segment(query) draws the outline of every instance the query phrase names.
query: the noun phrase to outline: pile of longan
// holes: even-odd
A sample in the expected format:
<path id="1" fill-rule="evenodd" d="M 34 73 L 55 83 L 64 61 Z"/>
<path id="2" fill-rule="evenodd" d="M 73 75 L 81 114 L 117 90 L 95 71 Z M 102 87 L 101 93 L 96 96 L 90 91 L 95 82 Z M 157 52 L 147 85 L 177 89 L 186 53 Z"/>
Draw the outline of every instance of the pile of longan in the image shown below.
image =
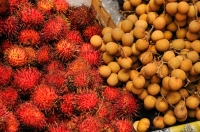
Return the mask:
<path id="1" fill-rule="evenodd" d="M 147 1 L 137 0 L 125 0 L 123 6 L 124 11 L 120 11 L 124 16 L 124 20 L 120 21 L 115 28 L 105 27 L 102 31 L 102 37 L 95 35 L 90 40 L 91 44 L 103 52 L 102 60 L 105 61 L 103 65 L 99 67 L 99 72 L 102 77 L 106 79 L 107 84 L 111 86 L 122 86 L 124 91 L 125 90 L 129 91 L 138 96 L 143 101 L 144 107 L 148 110 L 156 109 L 159 113 L 153 120 L 153 125 L 158 129 L 162 129 L 168 126 L 172 126 L 177 122 L 184 122 L 188 117 L 200 120 L 199 98 L 200 96 L 200 63 L 199 59 L 200 47 L 200 20 L 199 16 L 200 12 L 200 1 L 196 0 L 151 0 Z M 149 119 L 141 117 L 141 120 L 137 121 L 134 126 L 138 132 L 144 132 L 148 130 L 150 125 Z"/>

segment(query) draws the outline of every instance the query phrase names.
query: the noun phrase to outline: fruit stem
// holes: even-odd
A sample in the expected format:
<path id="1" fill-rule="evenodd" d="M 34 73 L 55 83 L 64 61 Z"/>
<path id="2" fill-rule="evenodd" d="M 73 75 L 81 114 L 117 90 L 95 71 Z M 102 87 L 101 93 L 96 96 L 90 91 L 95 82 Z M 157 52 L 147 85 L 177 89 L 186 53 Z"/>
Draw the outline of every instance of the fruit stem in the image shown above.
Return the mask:
<path id="1" fill-rule="evenodd" d="M 146 40 L 149 41 L 149 38 L 151 37 L 149 37 L 154 28 L 154 27 L 155 26 L 151 25 L 152 26 L 149 32 L 145 32 L 145 36 L 146 37 L 142 38 Z"/>
<path id="2" fill-rule="evenodd" d="M 163 99 L 173 108 L 175 107 L 170 103 L 169 102 L 162 93 L 163 92 L 160 93 Z"/>
<path id="3" fill-rule="evenodd" d="M 192 0 L 192 4 L 193 2 L 195 13 L 196 19 L 199 23 L 198 18 L 197 8 L 194 0 Z"/>

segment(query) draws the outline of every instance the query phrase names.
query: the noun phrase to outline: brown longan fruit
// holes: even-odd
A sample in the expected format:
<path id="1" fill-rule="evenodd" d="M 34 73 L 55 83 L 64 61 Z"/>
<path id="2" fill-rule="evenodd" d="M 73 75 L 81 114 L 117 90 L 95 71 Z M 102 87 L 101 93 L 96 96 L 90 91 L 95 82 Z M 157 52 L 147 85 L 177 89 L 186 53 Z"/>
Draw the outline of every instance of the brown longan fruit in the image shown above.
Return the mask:
<path id="1" fill-rule="evenodd" d="M 194 109 L 188 109 L 188 117 L 193 118 L 197 117 L 196 116 L 196 111 L 198 110 Z"/>
<path id="2" fill-rule="evenodd" d="M 155 108 L 156 101 L 156 97 L 152 96 L 153 95 L 149 95 L 145 97 L 144 100 L 144 105 L 145 109 L 150 110 L 154 108 Z"/>
<path id="3" fill-rule="evenodd" d="M 130 2 L 131 1 L 124 1 L 123 6 L 124 11 L 133 11 L 134 8 L 133 7 Z"/>
<path id="4" fill-rule="evenodd" d="M 178 30 L 178 26 L 177 25 L 173 20 L 171 23 L 166 26 L 166 29 L 172 32 L 174 32 Z"/>
<path id="5" fill-rule="evenodd" d="M 198 52 L 196 53 L 200 53 L 200 40 L 194 40 L 191 44 L 191 46 L 192 50 Z"/>
<path id="6" fill-rule="evenodd" d="M 189 41 L 194 41 L 198 39 L 199 38 L 199 34 L 197 33 L 193 33 L 188 30 L 186 34 L 186 39 Z"/>
<path id="7" fill-rule="evenodd" d="M 141 89 L 135 88 L 132 82 L 133 81 L 127 81 L 126 83 L 126 87 L 125 87 L 128 91 L 133 93 L 134 94 L 138 95 L 142 93 L 144 89 Z"/>
<path id="8" fill-rule="evenodd" d="M 139 39 L 143 39 L 145 36 L 145 29 L 143 27 L 135 26 L 133 29 L 133 33 L 135 38 Z"/>
<path id="9" fill-rule="evenodd" d="M 122 37 L 122 45 L 125 46 L 131 46 L 133 44 L 134 40 L 133 34 L 132 36 L 131 33 L 125 33 Z"/>
<path id="10" fill-rule="evenodd" d="M 180 69 L 173 69 L 171 72 L 171 77 L 177 77 L 181 79 L 183 82 L 186 78 L 186 74 L 185 71 L 184 71 Z"/>
<path id="11" fill-rule="evenodd" d="M 200 62 L 196 62 L 193 66 L 195 71 L 198 73 L 200 73 Z"/>
<path id="12" fill-rule="evenodd" d="M 168 4 L 167 2 L 166 8 L 166 12 L 170 14 L 172 16 L 173 16 L 177 13 L 178 9 L 178 2 L 169 2 Z"/>
<path id="13" fill-rule="evenodd" d="M 154 0 L 155 4 L 160 5 L 164 4 L 165 1 L 163 0 Z"/>
<path id="14" fill-rule="evenodd" d="M 168 40 L 171 40 L 173 36 L 172 32 L 167 30 L 166 30 L 162 33 L 164 34 L 164 38 Z"/>
<path id="15" fill-rule="evenodd" d="M 118 75 L 115 73 L 111 73 L 109 77 L 106 79 L 108 80 L 106 80 L 108 85 L 111 86 L 116 86 L 118 84 L 119 80 L 118 79 Z"/>
<path id="16" fill-rule="evenodd" d="M 114 40 L 118 42 L 119 41 L 121 41 L 122 35 L 123 37 L 124 31 L 120 28 L 117 27 L 115 28 L 111 31 L 111 35 Z"/>
<path id="17" fill-rule="evenodd" d="M 183 14 L 187 14 L 189 10 L 190 5 L 186 2 L 184 1 L 182 1 L 178 3 L 177 9 L 179 13 Z"/>
<path id="18" fill-rule="evenodd" d="M 113 42 L 114 41 L 112 37 L 111 32 L 107 32 L 109 33 L 105 33 L 103 36 L 103 38 L 102 38 L 104 43 L 107 44 L 109 42 Z"/>
<path id="19" fill-rule="evenodd" d="M 169 40 L 165 39 L 161 39 L 157 41 L 155 45 L 157 51 L 163 52 L 168 51 L 169 47 L 170 47 L 170 43 Z"/>
<path id="20" fill-rule="evenodd" d="M 188 97 L 189 95 L 189 93 L 187 89 L 183 88 L 179 89 L 178 91 L 180 94 L 182 98 L 183 99 Z"/>
<path id="21" fill-rule="evenodd" d="M 189 10 L 187 14 L 188 17 L 191 18 L 195 18 L 196 16 L 196 12 L 198 12 L 198 8 L 196 7 L 192 4 L 191 4 L 189 8 Z"/>
<path id="22" fill-rule="evenodd" d="M 90 40 L 91 45 L 96 48 L 100 48 L 102 44 L 102 38 L 98 35 L 93 35 Z"/>
<path id="23" fill-rule="evenodd" d="M 120 66 L 124 69 L 130 69 L 132 65 L 133 62 L 131 58 L 129 57 L 124 57 L 126 58 L 119 57 L 118 60 L 120 62 L 118 62 Z"/>
<path id="24" fill-rule="evenodd" d="M 139 89 L 144 88 L 145 82 L 145 78 L 141 75 L 136 76 L 135 79 L 134 77 L 132 81 L 134 86 Z"/>
<path id="25" fill-rule="evenodd" d="M 158 71 L 157 75 L 159 78 L 163 78 L 167 76 L 168 76 L 169 72 L 169 70 L 167 66 L 168 65 L 163 64 L 159 70 Z"/>
<path id="26" fill-rule="evenodd" d="M 185 101 L 183 100 L 181 100 L 177 103 L 179 104 L 176 104 L 175 108 L 174 106 L 174 113 L 177 118 L 178 121 L 180 121 L 184 120 L 185 117 L 187 117 L 187 109 L 185 103 Z"/>
<path id="27" fill-rule="evenodd" d="M 171 48 L 172 48 L 176 50 L 180 50 L 179 51 L 183 49 L 185 47 L 185 43 L 184 39 L 175 39 L 172 41 Z"/>
<path id="28" fill-rule="evenodd" d="M 179 39 L 184 39 L 186 36 L 187 30 L 185 28 L 181 28 L 177 30 L 176 33 L 176 38 Z"/>
<path id="29" fill-rule="evenodd" d="M 155 75 L 158 69 L 157 65 L 153 63 L 149 63 L 145 66 L 144 71 L 146 75 L 151 77 L 151 76 Z"/>
<path id="30" fill-rule="evenodd" d="M 154 28 L 160 30 L 164 28 L 166 24 L 166 20 L 162 17 L 160 16 L 156 18 L 153 22 L 153 24 Z"/>
<path id="31" fill-rule="evenodd" d="M 199 109 L 197 110 L 196 111 L 196 115 L 195 116 L 197 120 L 200 120 L 200 109 Z"/>
<path id="32" fill-rule="evenodd" d="M 200 31 L 200 23 L 196 20 L 194 20 L 190 22 L 189 25 L 188 30 L 192 33 L 196 33 Z"/>
<path id="33" fill-rule="evenodd" d="M 102 58 L 103 62 L 106 64 L 107 64 L 113 61 L 114 60 L 114 56 L 111 55 L 106 52 L 104 52 Z"/>
<path id="34" fill-rule="evenodd" d="M 167 13 L 163 13 L 159 15 L 161 16 L 159 17 L 163 17 L 165 19 L 166 23 L 166 25 L 170 24 L 173 20 L 173 17 Z"/>
<path id="35" fill-rule="evenodd" d="M 147 19 L 147 14 L 143 14 L 139 16 L 139 20 L 143 20 L 146 21 Z"/>
<path id="36" fill-rule="evenodd" d="M 150 0 L 148 4 L 149 4 L 149 7 L 151 11 L 158 11 L 160 9 L 161 5 L 157 5 L 154 0 Z"/>
<path id="37" fill-rule="evenodd" d="M 149 95 L 146 89 L 145 89 L 141 92 L 143 93 L 138 94 L 138 98 L 142 100 L 144 100 L 144 98 L 145 98 Z"/>
<path id="38" fill-rule="evenodd" d="M 180 67 L 180 65 L 181 61 L 176 57 L 171 57 L 173 58 L 169 59 L 167 63 L 169 68 L 174 69 L 176 69 Z"/>
<path id="39" fill-rule="evenodd" d="M 135 43 L 131 46 L 132 52 L 132 54 L 136 56 L 140 55 L 141 54 L 141 50 L 140 52 L 136 47 Z"/>
<path id="40" fill-rule="evenodd" d="M 138 71 L 133 69 L 133 70 L 130 71 L 130 79 L 132 80 L 139 75 L 139 72 Z"/>
<path id="41" fill-rule="evenodd" d="M 153 58 L 153 54 L 150 52 L 145 51 L 145 53 L 144 51 L 141 55 L 140 53 L 139 59 L 141 63 L 145 65 L 151 62 L 152 62 Z"/>
<path id="42" fill-rule="evenodd" d="M 176 77 L 170 77 L 168 81 L 169 87 L 171 90 L 178 90 L 183 86 L 183 82 L 180 78 Z"/>
<path id="43" fill-rule="evenodd" d="M 122 19 L 121 28 L 125 33 L 126 33 L 131 31 L 133 27 L 133 25 L 132 21 L 131 21 L 127 19 L 123 20 Z"/>

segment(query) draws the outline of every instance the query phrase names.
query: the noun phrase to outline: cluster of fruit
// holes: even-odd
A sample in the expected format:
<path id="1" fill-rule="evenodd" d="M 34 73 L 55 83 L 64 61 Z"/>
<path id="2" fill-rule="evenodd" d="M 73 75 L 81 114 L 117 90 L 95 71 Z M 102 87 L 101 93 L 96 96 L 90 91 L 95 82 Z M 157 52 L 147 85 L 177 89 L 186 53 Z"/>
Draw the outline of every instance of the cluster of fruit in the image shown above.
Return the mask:
<path id="1" fill-rule="evenodd" d="M 120 11 L 124 16 L 124 20 L 120 21 L 115 28 L 105 27 L 102 31 L 102 44 L 99 38 L 99 49 L 104 52 L 102 58 L 104 64 L 99 67 L 99 72 L 102 77 L 106 79 L 108 85 L 113 86 L 122 86 L 124 90 L 130 91 L 139 97 L 143 102 L 144 107 L 148 110 L 154 109 L 160 113 L 153 119 L 152 124 L 156 129 L 162 129 L 168 126 L 175 125 L 176 122 L 185 122 L 188 118 L 200 119 L 199 99 L 200 83 L 199 79 L 200 69 L 199 55 L 200 51 L 200 21 L 199 17 L 200 11 L 200 1 L 196 0 L 149 0 L 145 1 L 139 0 L 125 0 L 123 6 L 124 11 Z M 139 132 L 144 132 L 148 130 L 150 126 L 150 120 L 146 118 L 140 118 L 142 119 L 135 123 L 135 129 Z M 96 41 L 93 45 L 98 47 L 98 43 Z M 98 36 L 93 36 L 91 39 Z"/>
<path id="2" fill-rule="evenodd" d="M 139 106 L 135 97 L 132 93 L 124 91 L 117 87 L 107 86 L 99 74 L 98 68 L 102 63 L 101 56 L 103 53 L 90 43 L 91 36 L 97 35 L 101 36 L 102 32 L 102 27 L 96 18 L 97 14 L 93 7 L 83 5 L 76 7 L 68 4 L 67 0 L 0 0 L 0 68 L 0 131 L 5 132 L 41 131 L 56 132 L 91 132 L 108 131 L 131 132 L 133 123 L 132 118 L 137 111 Z"/>

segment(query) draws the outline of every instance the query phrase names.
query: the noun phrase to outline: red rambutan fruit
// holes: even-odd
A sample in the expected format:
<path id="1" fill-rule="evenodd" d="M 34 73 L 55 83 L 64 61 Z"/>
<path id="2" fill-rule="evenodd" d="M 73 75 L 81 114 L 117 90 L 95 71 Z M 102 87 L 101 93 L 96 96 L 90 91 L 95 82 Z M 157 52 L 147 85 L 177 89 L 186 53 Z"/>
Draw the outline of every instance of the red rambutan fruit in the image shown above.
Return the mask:
<path id="1" fill-rule="evenodd" d="M 59 40 L 63 38 L 65 38 L 65 36 L 68 30 L 69 30 L 69 26 L 67 21 L 63 18 L 61 16 L 57 16 L 57 17 L 49 19 L 44 25 L 43 29 L 41 31 L 42 38 L 47 41 L 55 40 Z"/>
<path id="2" fill-rule="evenodd" d="M 61 125 L 54 126 L 50 126 L 48 129 L 48 132 L 69 132 L 71 131 L 67 130 L 65 126 L 61 124 Z"/>
<path id="3" fill-rule="evenodd" d="M 43 84 L 39 85 L 35 88 L 35 90 L 34 91 L 31 99 L 36 106 L 42 110 L 46 110 L 47 111 L 51 109 L 52 108 L 53 108 L 55 102 L 58 97 L 58 96 L 53 88 L 47 85 Z"/>
<path id="4" fill-rule="evenodd" d="M 4 15 L 8 13 L 9 9 L 9 2 L 6 0 L 0 0 L 0 15 Z"/>
<path id="5" fill-rule="evenodd" d="M 13 42 L 10 42 L 12 41 L 5 39 L 7 40 L 4 40 L 1 44 L 1 48 L 2 52 L 4 52 L 13 46 L 14 46 Z"/>
<path id="6" fill-rule="evenodd" d="M 24 45 L 33 45 L 31 46 L 38 45 L 40 42 L 40 36 L 38 32 L 36 30 L 32 29 L 25 29 L 21 31 L 20 30 L 19 41 L 20 43 Z"/>
<path id="7" fill-rule="evenodd" d="M 92 89 L 96 89 L 96 91 L 99 87 L 100 89 L 102 85 L 103 87 L 103 78 L 101 77 L 97 68 L 92 68 L 90 73 L 91 75 L 91 81 L 92 79 L 91 87 Z"/>
<path id="8" fill-rule="evenodd" d="M 97 112 L 96 113 L 96 114 L 99 118 L 105 120 L 103 121 L 107 121 L 107 117 L 108 117 L 111 111 L 110 109 L 113 109 L 112 104 L 111 102 L 106 102 L 102 100 L 103 101 L 99 103 L 99 108 Z"/>
<path id="9" fill-rule="evenodd" d="M 70 41 L 66 39 L 64 39 L 60 40 L 56 45 L 55 48 L 58 55 L 61 60 L 65 61 L 73 59 L 75 56 L 76 58 L 76 54 L 78 53 L 78 47 L 75 43 L 71 42 Z"/>
<path id="10" fill-rule="evenodd" d="M 9 4 L 10 4 L 10 8 L 9 9 L 11 14 L 14 14 L 18 7 L 18 3 L 19 4 L 21 0 L 8 0 Z"/>
<path id="11" fill-rule="evenodd" d="M 118 116 L 126 116 L 130 117 L 128 116 L 132 117 L 134 114 L 135 116 L 139 108 L 138 102 L 137 100 L 131 93 L 127 92 L 122 92 L 121 96 L 118 98 L 119 99 L 115 101 L 116 108 L 118 112 L 116 112 L 120 115 Z"/>
<path id="12" fill-rule="evenodd" d="M 102 34 L 101 35 L 102 29 L 102 27 L 98 24 L 93 24 L 95 25 L 88 26 L 86 27 L 83 34 L 88 42 L 88 40 L 90 40 L 93 35 L 97 35 L 101 36 Z"/>
<path id="13" fill-rule="evenodd" d="M 0 38 L 3 34 L 3 21 L 4 20 L 0 19 Z"/>
<path id="14" fill-rule="evenodd" d="M 3 101 L 3 105 L 4 103 L 7 107 L 8 108 L 13 108 L 13 107 L 16 103 L 18 98 L 18 94 L 15 88 L 10 87 L 6 87 L 3 91 L 0 92 L 0 99 L 1 97 Z"/>
<path id="15" fill-rule="evenodd" d="M 92 111 L 94 108 L 95 110 L 95 108 L 99 102 L 99 99 L 97 93 L 96 93 L 92 91 L 84 91 L 86 92 L 82 92 L 78 94 L 77 95 L 76 99 L 77 105 L 77 109 L 81 111 Z"/>
<path id="16" fill-rule="evenodd" d="M 12 68 L 11 67 L 6 65 L 0 64 L 0 84 L 1 86 L 5 86 L 9 84 L 11 80 L 12 74 Z"/>
<path id="17" fill-rule="evenodd" d="M 17 46 L 13 46 L 11 47 L 7 50 L 4 52 L 4 54 L 6 58 L 10 65 L 14 67 L 18 67 L 23 66 L 27 63 L 28 55 L 24 48 L 22 47 Z"/>
<path id="18" fill-rule="evenodd" d="M 93 116 L 89 116 L 91 115 L 87 116 L 86 117 L 78 126 L 78 128 L 79 132 L 98 132 L 102 130 L 102 124 L 98 118 Z"/>
<path id="19" fill-rule="evenodd" d="M 85 28 L 86 26 L 91 25 L 94 21 L 95 19 L 96 21 L 96 14 L 95 10 L 91 7 L 89 7 L 85 5 L 80 5 L 82 6 L 74 7 L 71 9 L 70 8 L 69 17 L 68 15 L 69 20 L 71 23 L 72 29 L 80 30 Z"/>
<path id="20" fill-rule="evenodd" d="M 132 126 L 133 122 L 127 119 L 122 119 L 124 120 L 118 120 L 114 122 L 114 125 L 117 132 L 132 132 L 133 130 L 133 124 Z"/>
<path id="21" fill-rule="evenodd" d="M 91 77 L 90 72 L 89 72 L 85 70 L 81 71 L 80 71 L 74 74 L 73 77 L 73 85 L 77 87 L 79 89 L 85 88 L 89 88 L 89 86 L 92 80 L 91 81 Z"/>
<path id="22" fill-rule="evenodd" d="M 67 74 L 70 76 L 72 76 L 76 73 L 80 71 L 84 71 L 83 70 L 87 71 L 91 69 L 91 67 L 88 62 L 84 59 L 80 57 L 77 58 L 70 63 L 69 62 L 66 68 Z"/>
<path id="23" fill-rule="evenodd" d="M 62 113 L 63 113 L 68 116 L 70 117 L 71 116 L 74 114 L 74 106 L 76 102 L 75 101 L 75 94 L 71 93 L 66 93 L 68 94 L 63 95 L 62 99 L 64 100 L 61 102 L 61 109 Z"/>
<path id="24" fill-rule="evenodd" d="M 38 107 L 29 102 L 25 102 L 25 103 L 20 104 L 18 108 L 16 109 L 16 113 L 18 117 L 22 124 L 27 126 L 32 127 L 39 129 L 41 129 L 45 127 L 46 126 L 46 122 L 44 113 L 42 113 Z"/>
<path id="25" fill-rule="evenodd" d="M 24 47 L 25 50 L 28 55 L 27 63 L 29 64 L 33 64 L 36 60 L 36 51 L 32 46 L 31 46 Z"/>
<path id="26" fill-rule="evenodd" d="M 80 50 L 80 54 L 86 53 L 87 52 L 91 52 L 95 51 L 94 47 L 89 43 L 85 42 L 81 45 Z"/>
<path id="27" fill-rule="evenodd" d="M 53 8 L 53 4 L 52 0 L 39 0 L 37 3 L 37 5 L 38 9 L 45 13 L 50 13 L 50 12 Z"/>
<path id="28" fill-rule="evenodd" d="M 14 77 L 13 83 L 21 90 L 23 91 L 32 90 L 39 82 L 39 80 L 42 74 L 41 74 L 39 70 L 34 67 L 30 67 L 26 68 L 23 68 L 19 70 L 17 70 L 13 77 Z"/>
<path id="29" fill-rule="evenodd" d="M 66 13 L 67 9 L 68 11 L 69 3 L 65 0 L 53 0 L 53 2 L 56 12 L 59 12 Z"/>
<path id="30" fill-rule="evenodd" d="M 113 101 L 117 100 L 120 96 L 120 92 L 121 93 L 119 89 L 114 87 L 106 86 L 107 87 L 103 90 L 102 95 L 104 98 L 105 99 L 108 101 Z"/>
<path id="31" fill-rule="evenodd" d="M 44 68 L 47 72 L 48 73 L 52 73 L 59 70 L 63 71 L 64 69 L 64 67 L 62 63 L 58 60 L 52 60 L 52 62 L 51 60 L 49 64 L 46 64 L 48 65 Z"/>
<path id="32" fill-rule="evenodd" d="M 100 65 L 101 61 L 99 60 L 101 60 L 101 56 L 100 52 L 96 50 L 97 51 L 90 51 L 80 54 L 80 56 L 84 59 L 86 59 L 91 66 L 96 66 Z"/>
<path id="33" fill-rule="evenodd" d="M 8 38 L 12 38 L 16 36 L 18 36 L 19 30 L 20 29 L 19 22 L 18 18 L 15 16 L 8 16 L 3 22 L 3 27 L 4 33 Z"/>
<path id="34" fill-rule="evenodd" d="M 48 45 L 45 45 L 41 47 L 37 50 L 36 61 L 40 64 L 44 64 L 50 62 L 50 61 L 52 58 L 50 48 Z"/>
<path id="35" fill-rule="evenodd" d="M 26 8 L 20 11 L 20 17 L 21 21 L 25 24 L 23 25 L 30 26 L 36 26 L 41 25 L 44 21 L 44 17 L 42 13 L 41 14 L 40 10 L 33 8 Z"/>
<path id="36" fill-rule="evenodd" d="M 66 38 L 67 39 L 73 42 L 78 44 L 82 44 L 83 40 L 82 36 L 80 32 L 81 31 L 75 30 L 70 30 L 68 33 L 67 31 Z"/>

